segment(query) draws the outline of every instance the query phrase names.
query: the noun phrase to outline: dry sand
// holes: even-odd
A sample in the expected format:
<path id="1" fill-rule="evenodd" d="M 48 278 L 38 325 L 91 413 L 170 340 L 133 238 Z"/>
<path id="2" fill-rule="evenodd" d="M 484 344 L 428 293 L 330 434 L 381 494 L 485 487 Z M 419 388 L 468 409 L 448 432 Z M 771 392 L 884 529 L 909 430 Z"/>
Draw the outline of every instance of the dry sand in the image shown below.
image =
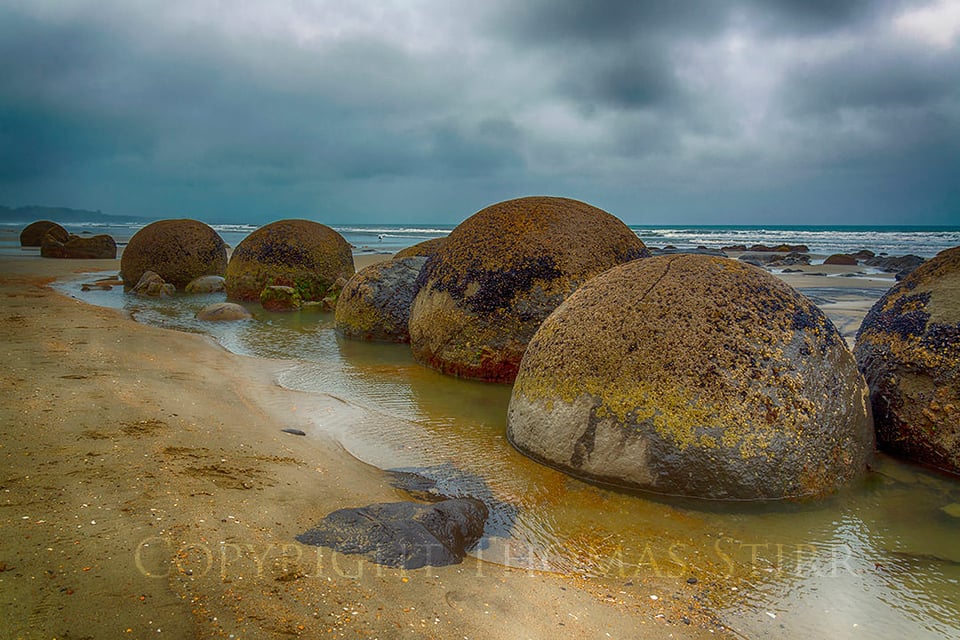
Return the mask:
<path id="1" fill-rule="evenodd" d="M 470 558 L 458 566 L 407 571 L 392 569 L 294 542 L 294 537 L 337 508 L 406 499 L 378 470 L 358 462 L 334 442 L 283 434 L 281 428 L 298 426 L 295 395 L 272 384 L 277 363 L 230 354 L 203 337 L 141 325 L 112 310 L 94 307 L 60 295 L 45 285 L 73 272 L 118 271 L 117 261 L 59 261 L 29 256 L 0 258 L 0 356 L 3 360 L 0 461 L 0 638 L 376 637 L 497 638 L 716 637 L 725 633 L 697 603 L 707 585 L 654 577 L 609 582 L 512 569 Z M 336 413 L 340 402 L 331 397 L 319 399 L 321 409 Z"/>

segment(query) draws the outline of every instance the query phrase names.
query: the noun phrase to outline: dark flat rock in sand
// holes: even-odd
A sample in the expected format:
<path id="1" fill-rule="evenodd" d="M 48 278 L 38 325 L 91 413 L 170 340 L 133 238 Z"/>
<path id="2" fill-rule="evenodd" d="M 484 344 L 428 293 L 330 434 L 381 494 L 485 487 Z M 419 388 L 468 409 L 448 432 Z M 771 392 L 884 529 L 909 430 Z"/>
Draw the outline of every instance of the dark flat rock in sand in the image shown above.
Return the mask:
<path id="1" fill-rule="evenodd" d="M 383 503 L 357 508 L 340 509 L 326 516 L 317 527 L 295 537 L 302 544 L 327 547 L 346 554 L 362 554 L 372 562 L 388 566 L 414 569 L 429 565 L 442 566 L 461 562 L 470 548 L 481 538 L 488 511 L 483 502 L 474 498 L 456 498 L 429 504 L 410 502 Z"/>

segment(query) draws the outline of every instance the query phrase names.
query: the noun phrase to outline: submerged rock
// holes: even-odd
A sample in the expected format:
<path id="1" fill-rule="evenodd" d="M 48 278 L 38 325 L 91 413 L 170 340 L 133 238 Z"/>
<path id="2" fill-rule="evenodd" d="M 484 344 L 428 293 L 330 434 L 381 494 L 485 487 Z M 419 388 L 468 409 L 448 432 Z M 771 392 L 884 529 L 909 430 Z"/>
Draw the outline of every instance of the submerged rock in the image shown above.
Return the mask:
<path id="1" fill-rule="evenodd" d="M 407 257 L 373 264 L 354 275 L 343 289 L 336 303 L 335 320 L 337 332 L 346 337 L 361 340 L 396 342 L 410 342 L 408 324 L 411 306 L 416 292 L 417 277 L 428 258 L 424 257 Z"/>
<path id="2" fill-rule="evenodd" d="M 117 255 L 117 247 L 113 238 L 106 234 L 102 234 L 86 237 L 70 234 L 65 242 L 58 239 L 49 232 L 44 238 L 41 245 L 40 256 L 48 258 L 79 259 L 115 259 Z"/>
<path id="3" fill-rule="evenodd" d="M 47 220 L 40 220 L 27 225 L 21 232 L 19 238 L 22 247 L 40 247 L 48 234 L 55 240 L 61 242 L 66 242 L 69 237 L 68 232 L 62 226 L 55 222 Z"/>
<path id="4" fill-rule="evenodd" d="M 227 264 L 226 244 L 215 230 L 202 222 L 189 219 L 172 219 L 154 222 L 140 229 L 130 240 L 121 257 L 121 274 L 127 289 L 135 286 L 145 271 L 153 271 L 178 289 L 184 289 L 192 280 L 205 275 L 223 275 Z"/>
<path id="5" fill-rule="evenodd" d="M 534 458 L 578 476 L 620 486 L 686 497 L 738 500 L 783 498 L 826 494 L 865 471 L 874 443 L 866 386 L 839 332 L 812 302 L 769 273 L 734 260 L 682 254 L 635 261 L 603 273 L 581 287 L 543 323 L 530 344 L 515 383 L 508 413 L 508 438 L 518 449 Z"/>
<path id="6" fill-rule="evenodd" d="M 617 264 L 649 255 L 643 243 L 623 222 L 606 212 L 579 201 L 553 197 L 527 197 L 495 204 L 471 216 L 457 227 L 422 269 L 418 282 L 419 289 L 410 313 L 409 332 L 415 360 L 449 375 L 495 382 L 512 382 L 529 339 L 545 317 L 583 282 Z"/>
<path id="7" fill-rule="evenodd" d="M 855 352 L 858 364 L 869 384 L 879 446 L 892 454 L 960 474 L 960 246 L 944 251 L 918 268 L 888 291 L 870 310 L 857 334 Z"/>
<path id="8" fill-rule="evenodd" d="M 302 301 L 319 301 L 336 294 L 355 272 L 351 247 L 338 232 L 317 222 L 306 220 L 281 220 L 261 227 L 242 240 L 233 252 L 226 273 L 226 289 L 228 298 L 236 300 L 257 300 L 265 287 L 276 285 L 294 287 Z"/>
<path id="9" fill-rule="evenodd" d="M 375 504 L 364 507 L 340 509 L 326 516 L 319 526 L 295 537 L 302 544 L 327 547 L 346 554 L 362 554 L 374 563 L 413 570 L 425 566 L 442 566 L 459 563 L 482 536 L 488 510 L 482 501 L 472 498 L 456 498 L 429 504 L 406 502 Z"/>
<path id="10" fill-rule="evenodd" d="M 252 318 L 252 314 L 244 307 L 236 303 L 226 302 L 220 302 L 207 305 L 196 314 L 196 319 L 204 321 L 229 321 L 244 320 Z"/>
<path id="11" fill-rule="evenodd" d="M 147 271 L 142 274 L 140 279 L 131 291 L 136 295 L 147 297 L 160 297 L 173 295 L 176 291 L 175 285 L 165 282 L 160 275 L 152 271 Z"/>

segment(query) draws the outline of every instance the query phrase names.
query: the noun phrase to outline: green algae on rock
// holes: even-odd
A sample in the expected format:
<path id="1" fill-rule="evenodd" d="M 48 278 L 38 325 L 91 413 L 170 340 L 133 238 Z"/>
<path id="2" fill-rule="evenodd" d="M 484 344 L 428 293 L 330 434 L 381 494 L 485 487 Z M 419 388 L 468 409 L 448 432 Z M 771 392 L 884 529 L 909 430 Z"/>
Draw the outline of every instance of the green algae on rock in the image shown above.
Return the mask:
<path id="1" fill-rule="evenodd" d="M 889 290 L 872 308 L 864 320 L 856 338 L 855 353 L 858 364 L 870 387 L 878 444 L 884 451 L 960 475 L 960 246 L 944 251 L 921 265 Z"/>
<path id="2" fill-rule="evenodd" d="M 194 279 L 207 275 L 223 275 L 227 265 L 226 244 L 216 231 L 201 221 L 189 219 L 168 219 L 154 222 L 140 229 L 130 240 L 121 257 L 121 275 L 126 289 L 134 288 L 145 271 L 153 271 L 178 289 L 183 289 Z"/>
<path id="3" fill-rule="evenodd" d="M 428 258 L 424 257 L 407 257 L 373 264 L 354 275 L 343 289 L 337 301 L 335 313 L 336 330 L 339 334 L 352 339 L 404 343 L 409 342 L 408 322 L 413 299 L 416 293 L 416 279 Z"/>
<path id="4" fill-rule="evenodd" d="M 226 270 L 225 283 L 228 298 L 234 300 L 258 300 L 265 286 L 289 286 L 296 290 L 303 301 L 319 301 L 331 294 L 336 294 L 355 272 L 351 247 L 338 232 L 317 222 L 306 220 L 280 220 L 259 228 L 241 241 L 234 251 Z"/>
<path id="5" fill-rule="evenodd" d="M 585 281 L 618 264 L 649 255 L 643 243 L 623 222 L 605 211 L 576 200 L 554 197 L 526 197 L 490 205 L 461 223 L 427 262 L 418 279 L 419 290 L 411 310 L 409 328 L 414 357 L 420 363 L 450 375 L 494 382 L 512 382 L 527 344 L 544 318 Z"/>
<path id="6" fill-rule="evenodd" d="M 684 497 L 732 500 L 764 500 L 827 494 L 863 472 L 873 450 L 874 438 L 865 384 L 839 332 L 812 302 L 767 272 L 735 260 L 699 255 L 674 255 L 636 261 L 614 268 L 586 283 L 546 319 L 530 343 L 515 384 L 508 413 L 508 438 L 523 453 L 574 475 L 613 485 Z"/>

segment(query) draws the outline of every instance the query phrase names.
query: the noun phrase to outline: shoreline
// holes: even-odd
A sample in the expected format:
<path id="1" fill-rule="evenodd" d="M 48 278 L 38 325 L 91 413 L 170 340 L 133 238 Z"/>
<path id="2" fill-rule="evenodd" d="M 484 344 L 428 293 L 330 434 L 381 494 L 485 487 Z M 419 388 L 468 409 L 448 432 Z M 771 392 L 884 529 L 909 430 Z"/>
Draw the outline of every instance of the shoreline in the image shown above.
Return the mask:
<path id="1" fill-rule="evenodd" d="M 76 261 L 0 256 L 2 352 L 10 366 L 1 379 L 9 401 L 0 410 L 6 428 L 0 452 L 5 464 L 0 481 L 0 592 L 4 593 L 0 632 L 5 637 L 155 635 L 159 632 L 177 637 L 272 637 L 324 633 L 392 637 L 411 630 L 423 637 L 620 637 L 718 637 L 725 629 L 695 598 L 706 586 L 688 584 L 683 577 L 631 576 L 628 587 L 618 580 L 581 578 L 513 568 L 469 557 L 461 565 L 415 570 L 392 569 L 324 549 L 301 546 L 292 539 L 334 509 L 407 499 L 380 471 L 357 460 L 330 439 L 295 437 L 280 430 L 297 426 L 296 396 L 273 383 L 279 363 L 231 354 L 205 337 L 138 324 L 117 311 L 93 306 L 57 293 L 48 283 L 75 273 L 118 270 L 119 261 Z M 333 414 L 344 409 L 334 396 L 311 396 L 311 404 Z"/>

